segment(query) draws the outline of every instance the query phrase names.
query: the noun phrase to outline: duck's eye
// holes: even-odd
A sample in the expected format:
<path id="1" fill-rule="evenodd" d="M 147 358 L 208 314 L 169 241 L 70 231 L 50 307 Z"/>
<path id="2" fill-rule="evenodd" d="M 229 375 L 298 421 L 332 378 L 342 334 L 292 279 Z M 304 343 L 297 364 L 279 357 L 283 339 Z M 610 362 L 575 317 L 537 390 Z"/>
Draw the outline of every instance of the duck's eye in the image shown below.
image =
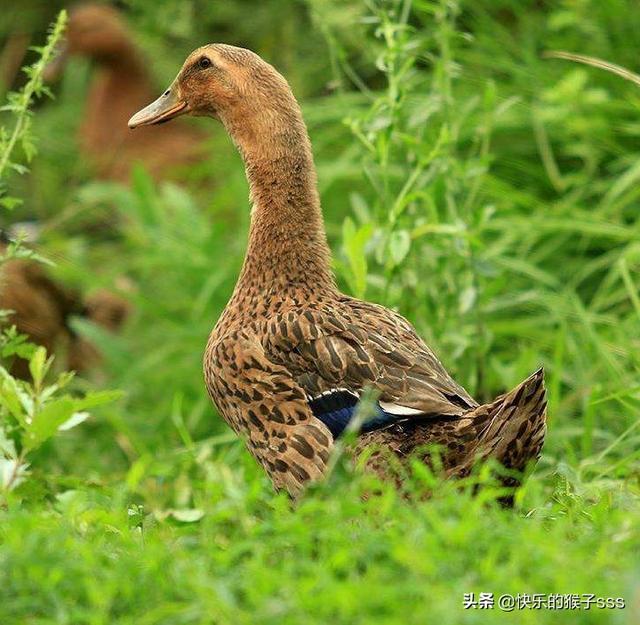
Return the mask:
<path id="1" fill-rule="evenodd" d="M 199 59 L 198 63 L 198 67 L 201 69 L 206 69 L 211 67 L 212 66 L 212 62 L 211 61 L 208 57 L 204 56 Z"/>

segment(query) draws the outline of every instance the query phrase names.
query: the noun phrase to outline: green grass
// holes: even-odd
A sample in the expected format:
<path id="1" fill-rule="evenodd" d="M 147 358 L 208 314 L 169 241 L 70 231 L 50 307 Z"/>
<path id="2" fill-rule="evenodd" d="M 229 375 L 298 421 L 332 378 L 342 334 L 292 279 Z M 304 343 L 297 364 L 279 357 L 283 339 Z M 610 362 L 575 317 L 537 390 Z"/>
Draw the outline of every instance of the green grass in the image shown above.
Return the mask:
<path id="1" fill-rule="evenodd" d="M 195 525 L 146 521 L 142 532 L 131 528 L 125 511 L 126 493 L 70 493 L 54 512 L 36 515 L 21 510 L 11 514 L 3 532 L 2 581 L 4 622 L 55 623 L 325 623 L 413 623 L 560 622 L 575 623 L 634 622 L 634 608 L 630 605 L 618 614 L 595 609 L 578 613 L 523 610 L 514 615 L 462 609 L 463 593 L 493 592 L 497 595 L 524 593 L 593 593 L 603 596 L 624 596 L 629 605 L 637 594 L 637 537 L 623 493 L 609 492 L 597 501 L 577 496 L 571 487 L 554 503 L 538 491 L 525 498 L 527 506 L 539 504 L 528 516 L 501 509 L 459 493 L 447 492 L 424 504 L 407 505 L 391 491 L 363 503 L 359 487 L 344 481 L 329 492 L 313 494 L 292 511 L 286 498 L 272 496 L 256 474 L 241 475 L 217 462 L 211 462 L 204 518 Z"/>
<path id="2" fill-rule="evenodd" d="M 597 69 L 543 56 L 544 50 L 564 50 L 603 59 L 637 72 L 640 25 L 632 0 L 557 2 L 502 0 L 340 3 L 310 0 L 290 13 L 276 0 L 254 16 L 248 2 L 231 3 L 218 30 L 208 4 L 193 31 L 189 15 L 159 23 L 152 3 L 135 0 L 133 19 L 142 41 L 165 54 L 155 71 L 170 80 L 181 62 L 162 39 L 170 34 L 185 51 L 199 43 L 194 36 L 245 42 L 277 61 L 297 87 L 314 146 L 326 222 L 340 285 L 348 292 L 397 308 L 414 323 L 452 372 L 478 399 L 490 399 L 544 364 L 549 396 L 549 430 L 542 459 L 517 496 L 514 510 L 501 509 L 488 469 L 472 478 L 486 487 L 474 498 L 470 487 L 441 482 L 417 466 L 405 485 L 408 493 L 434 490 L 431 499 L 408 498 L 343 465 L 295 505 L 273 492 L 266 478 L 209 405 L 202 380 L 201 357 L 208 334 L 229 297 L 243 256 L 250 209 L 240 161 L 221 129 L 208 120 L 195 121 L 211 131 L 213 184 L 155 185 L 139 170 L 130 189 L 95 183 L 75 160 L 73 128 L 81 109 L 86 67 L 78 63 L 57 92 L 57 101 L 38 110 L 33 121 L 40 151 L 31 178 L 11 181 L 26 200 L 18 216 L 38 216 L 48 224 L 43 252 L 57 261 L 57 276 L 86 289 L 109 285 L 125 274 L 134 284 L 135 315 L 121 336 L 112 338 L 79 321 L 77 327 L 101 345 L 106 356 L 103 379 L 74 381 L 74 391 L 122 389 L 122 399 L 96 410 L 92 419 L 46 443 L 30 457 L 32 478 L 10 496 L 0 515 L 0 624 L 405 623 L 635 623 L 640 621 L 640 209 L 640 92 L 636 85 Z M 625 598 L 625 609 L 487 611 L 463 608 L 463 594 L 575 594 Z M 113 226 L 107 237 L 87 234 L 86 225 L 106 218 Z M 309 53 L 309 42 L 325 40 L 327 49 Z M 182 4 L 166 2 L 168 16 Z"/>

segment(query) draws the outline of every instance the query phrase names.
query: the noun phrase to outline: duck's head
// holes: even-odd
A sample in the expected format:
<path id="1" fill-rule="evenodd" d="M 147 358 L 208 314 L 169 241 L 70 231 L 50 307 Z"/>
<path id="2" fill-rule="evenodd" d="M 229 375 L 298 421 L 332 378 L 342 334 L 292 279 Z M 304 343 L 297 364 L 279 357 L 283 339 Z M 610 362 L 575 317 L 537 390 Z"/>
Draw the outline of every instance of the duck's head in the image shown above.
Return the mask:
<path id="1" fill-rule="evenodd" d="M 293 97 L 286 81 L 273 67 L 249 50 L 223 44 L 211 44 L 197 49 L 189 55 L 173 83 L 159 98 L 132 116 L 128 123 L 130 128 L 166 122 L 181 115 L 208 116 L 218 119 L 226 124 L 248 119 L 255 111 L 266 114 L 262 118 L 272 117 L 291 106 Z"/>
<path id="2" fill-rule="evenodd" d="M 132 38 L 121 15 L 115 8 L 101 4 L 80 4 L 70 11 L 64 40 L 60 47 L 58 56 L 45 70 L 45 79 L 50 80 L 57 78 L 64 68 L 68 56 L 84 56 L 92 59 L 100 63 L 107 63 L 111 60 L 118 60 L 127 55 L 133 48 Z"/>

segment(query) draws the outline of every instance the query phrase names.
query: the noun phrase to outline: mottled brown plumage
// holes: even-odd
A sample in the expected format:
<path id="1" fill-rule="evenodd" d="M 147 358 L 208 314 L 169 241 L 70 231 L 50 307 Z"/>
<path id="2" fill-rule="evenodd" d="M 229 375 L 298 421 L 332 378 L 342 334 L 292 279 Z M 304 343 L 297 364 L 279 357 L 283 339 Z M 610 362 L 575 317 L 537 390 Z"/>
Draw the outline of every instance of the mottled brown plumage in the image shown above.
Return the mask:
<path id="1" fill-rule="evenodd" d="M 351 298 L 338 291 L 330 267 L 330 254 L 325 235 L 310 144 L 297 102 L 284 78 L 272 67 L 248 50 L 218 44 L 202 47 L 190 55 L 172 86 L 157 100 L 131 118 L 130 127 L 158 123 L 186 113 L 219 118 L 243 155 L 253 206 L 248 251 L 235 291 L 209 338 L 204 360 L 205 378 L 210 395 L 227 423 L 243 437 L 276 486 L 296 495 L 307 482 L 323 475 L 336 433 L 344 426 L 331 421 L 344 420 L 362 390 L 369 387 L 379 392 L 379 426 L 365 425 L 356 450 L 379 449 L 369 461 L 370 468 L 388 476 L 383 468 L 385 452 L 403 460 L 429 443 L 440 443 L 449 449 L 445 465 L 450 476 L 466 474 L 478 457 L 492 456 L 514 468 L 523 468 L 527 460 L 537 458 L 544 437 L 545 411 L 543 377 L 539 371 L 510 393 L 483 407 L 450 377 L 432 351 L 403 317 L 381 306 Z"/>
<path id="2" fill-rule="evenodd" d="M 124 19 L 115 8 L 102 4 L 86 3 L 71 9 L 64 43 L 60 55 L 47 69 L 47 79 L 53 79 L 61 72 L 69 56 L 88 57 L 95 65 L 79 135 L 80 150 L 100 178 L 128 182 L 133 166 L 140 161 L 155 178 L 164 178 L 203 158 L 203 135 L 192 128 L 181 125 L 170 129 L 165 133 L 156 133 L 144 130 L 134 135 L 127 131 L 126 123 L 132 111 L 147 103 L 155 92 L 149 68 L 126 26 Z"/>
<path id="3" fill-rule="evenodd" d="M 392 426 L 361 435 L 358 439 L 355 449 L 357 456 L 368 450 L 365 465 L 382 477 L 394 476 L 393 458 L 418 457 L 431 466 L 431 453 L 434 447 L 438 450 L 442 469 L 446 477 L 467 477 L 476 462 L 493 457 L 500 461 L 504 467 L 515 472 L 524 472 L 529 462 L 537 460 L 542 448 L 546 431 L 546 400 L 542 370 L 539 370 L 509 393 L 499 397 L 492 403 L 480 406 L 460 417 L 430 420 L 418 419 L 408 419 Z M 507 485 L 517 485 L 516 479 L 507 477 L 502 480 Z"/>

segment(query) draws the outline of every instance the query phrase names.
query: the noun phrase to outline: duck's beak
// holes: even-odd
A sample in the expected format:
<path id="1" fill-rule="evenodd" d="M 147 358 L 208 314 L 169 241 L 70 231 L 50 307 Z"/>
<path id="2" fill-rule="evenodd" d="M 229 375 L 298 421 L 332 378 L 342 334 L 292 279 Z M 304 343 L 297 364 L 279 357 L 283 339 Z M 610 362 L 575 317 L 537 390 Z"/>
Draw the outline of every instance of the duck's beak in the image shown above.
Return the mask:
<path id="1" fill-rule="evenodd" d="M 133 129 L 145 125 L 151 125 L 165 122 L 188 112 L 188 107 L 186 102 L 179 95 L 179 90 L 175 81 L 159 98 L 132 116 L 128 122 L 129 128 Z"/>

